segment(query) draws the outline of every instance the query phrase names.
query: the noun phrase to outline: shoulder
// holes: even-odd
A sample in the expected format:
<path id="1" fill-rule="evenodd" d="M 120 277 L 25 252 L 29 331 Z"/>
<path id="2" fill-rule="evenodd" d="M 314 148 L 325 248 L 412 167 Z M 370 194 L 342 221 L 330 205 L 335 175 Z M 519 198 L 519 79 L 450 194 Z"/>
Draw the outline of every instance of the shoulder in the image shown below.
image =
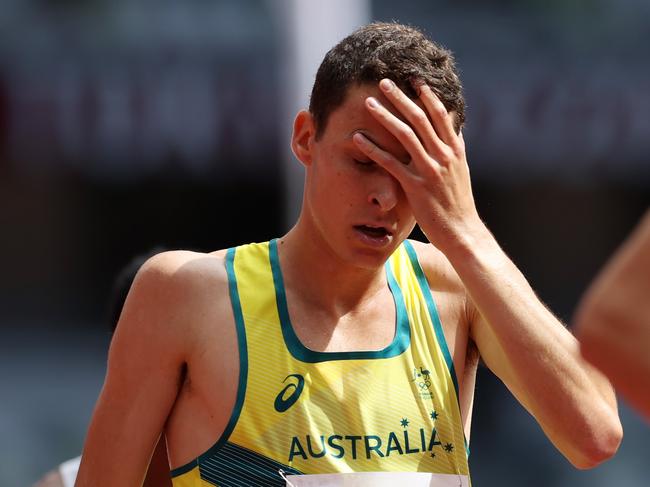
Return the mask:
<path id="1" fill-rule="evenodd" d="M 184 310 L 190 312 L 197 307 L 201 309 L 206 305 L 227 297 L 222 291 L 227 290 L 227 273 L 225 267 L 225 255 L 218 252 L 209 254 L 197 252 L 176 250 L 163 252 L 152 257 L 144 263 L 136 276 L 133 287 L 134 291 L 151 296 L 157 306 L 165 307 L 172 307 L 178 312 Z"/>
<path id="2" fill-rule="evenodd" d="M 413 240 L 409 240 L 416 252 L 418 260 L 423 271 L 432 290 L 438 290 L 444 292 L 465 295 L 465 287 L 457 273 L 445 255 L 441 251 L 431 244 Z"/>
<path id="3" fill-rule="evenodd" d="M 218 253 L 209 254 L 196 252 L 176 250 L 164 252 L 155 255 L 146 261 L 139 270 L 135 278 L 131 292 L 145 297 L 149 296 L 160 306 L 198 305 L 202 299 L 208 298 L 215 299 L 214 292 L 227 285 L 227 275 L 224 262 L 224 256 Z"/>
<path id="4" fill-rule="evenodd" d="M 178 280 L 182 280 L 186 283 L 195 279 L 208 277 L 218 278 L 222 273 L 225 251 L 220 251 L 209 253 L 179 250 L 161 252 L 151 257 L 144 263 L 138 272 L 136 279 L 145 279 L 151 283 L 171 284 Z"/>
<path id="5" fill-rule="evenodd" d="M 147 260 L 138 271 L 127 297 L 116 331 L 114 342 L 122 338 L 152 340 L 162 346 L 166 343 L 180 353 L 187 349 L 183 344 L 190 346 L 194 338 L 205 333 L 205 328 L 222 322 L 221 317 L 229 312 L 229 300 L 227 276 L 223 257 L 218 254 L 208 254 L 186 251 L 168 251 L 155 255 Z"/>

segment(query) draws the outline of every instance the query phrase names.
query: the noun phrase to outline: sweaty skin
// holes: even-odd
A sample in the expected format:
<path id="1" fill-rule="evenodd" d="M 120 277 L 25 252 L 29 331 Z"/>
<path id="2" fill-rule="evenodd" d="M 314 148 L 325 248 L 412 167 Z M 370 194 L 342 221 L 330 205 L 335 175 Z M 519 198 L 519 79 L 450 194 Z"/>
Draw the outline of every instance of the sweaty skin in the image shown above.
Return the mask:
<path id="1" fill-rule="evenodd" d="M 382 266 L 418 222 L 431 243 L 414 243 L 438 309 L 458 377 L 461 412 L 468 441 L 478 352 L 536 419 L 554 444 L 576 466 L 587 469 L 614 454 L 622 437 L 614 394 L 607 380 L 582 359 L 576 340 L 544 306 L 480 220 L 473 201 L 463 139 L 453 131 L 453 117 L 427 87 L 415 103 L 385 80 L 380 87 L 368 84 L 351 86 L 342 105 L 332 112 L 319 138 L 311 113 L 302 110 L 295 119 L 292 149 L 306 170 L 304 198 L 299 221 L 277 244 L 290 316 L 298 338 L 312 351 L 380 350 L 393 340 L 395 311 Z M 157 255 L 143 266 L 130 292 L 111 347 L 107 377 L 90 426 L 77 486 L 121 486 L 141 483 L 152 450 L 161 431 L 166 435 L 171 468 L 184 465 L 209 449 L 223 432 L 235 402 L 239 365 L 237 341 L 222 250 L 209 255 L 177 251 Z"/>

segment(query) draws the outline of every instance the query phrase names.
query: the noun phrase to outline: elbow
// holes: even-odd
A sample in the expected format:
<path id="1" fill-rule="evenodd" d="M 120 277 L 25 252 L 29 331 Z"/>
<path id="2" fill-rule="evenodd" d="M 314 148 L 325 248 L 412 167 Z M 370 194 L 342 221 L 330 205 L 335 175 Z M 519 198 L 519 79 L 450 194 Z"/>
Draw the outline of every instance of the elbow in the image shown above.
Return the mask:
<path id="1" fill-rule="evenodd" d="M 593 468 L 612 458 L 616 453 L 621 443 L 623 436 L 623 430 L 620 422 L 617 418 L 608 424 L 604 425 L 579 447 L 579 453 L 568 459 L 577 468 L 581 470 L 585 470 Z"/>

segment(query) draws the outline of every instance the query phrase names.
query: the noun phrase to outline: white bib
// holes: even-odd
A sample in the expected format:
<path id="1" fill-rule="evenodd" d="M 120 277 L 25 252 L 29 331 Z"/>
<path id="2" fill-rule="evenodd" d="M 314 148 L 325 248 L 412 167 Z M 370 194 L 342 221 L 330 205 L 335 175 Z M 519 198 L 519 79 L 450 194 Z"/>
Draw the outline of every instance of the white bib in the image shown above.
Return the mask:
<path id="1" fill-rule="evenodd" d="M 299 475 L 285 475 L 286 487 L 393 487 L 397 486 L 420 487 L 469 487 L 468 477 L 462 475 L 425 473 L 417 472 L 361 472 L 357 473 L 331 474 Z"/>

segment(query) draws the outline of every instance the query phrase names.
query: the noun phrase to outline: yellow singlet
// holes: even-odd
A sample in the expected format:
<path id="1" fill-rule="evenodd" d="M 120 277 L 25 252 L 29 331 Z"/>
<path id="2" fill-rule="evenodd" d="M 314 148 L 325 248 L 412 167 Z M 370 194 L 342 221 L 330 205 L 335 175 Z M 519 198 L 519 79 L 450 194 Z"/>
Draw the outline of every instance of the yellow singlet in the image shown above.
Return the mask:
<path id="1" fill-rule="evenodd" d="M 192 462 L 172 471 L 173 487 L 285 486 L 278 470 L 294 475 L 357 472 L 429 472 L 469 477 L 467 453 L 458 401 L 458 384 L 434 301 L 412 245 L 407 241 L 398 248 L 385 265 L 387 280 L 395 301 L 396 330 L 393 342 L 383 350 L 329 353 L 309 350 L 297 338 L 289 318 L 283 280 L 278 258 L 277 241 L 246 245 L 228 250 L 226 261 L 231 298 L 238 334 L 240 361 L 239 387 L 234 411 L 222 436 L 213 447 Z"/>

